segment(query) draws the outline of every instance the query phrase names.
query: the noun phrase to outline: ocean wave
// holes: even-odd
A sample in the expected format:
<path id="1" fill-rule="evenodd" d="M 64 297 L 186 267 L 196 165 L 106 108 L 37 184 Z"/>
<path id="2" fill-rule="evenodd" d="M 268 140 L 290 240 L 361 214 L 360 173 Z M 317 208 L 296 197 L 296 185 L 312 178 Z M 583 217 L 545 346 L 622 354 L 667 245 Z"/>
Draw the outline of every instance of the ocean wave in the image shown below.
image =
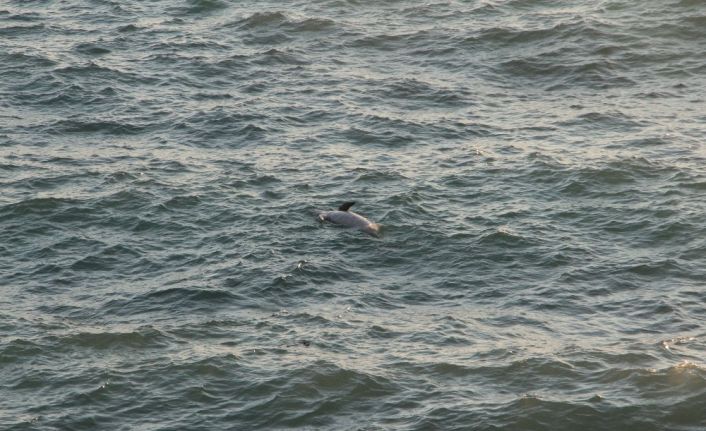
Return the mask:
<path id="1" fill-rule="evenodd" d="M 615 72 L 617 64 L 609 61 L 592 61 L 575 64 L 567 64 L 563 62 L 556 62 L 551 55 L 545 59 L 540 57 L 515 59 L 501 63 L 495 70 L 501 74 L 508 74 L 514 77 L 523 77 L 528 78 L 547 86 L 546 90 L 553 91 L 570 88 L 579 84 L 591 88 L 603 89 L 615 87 L 626 87 L 635 85 L 634 81 Z"/>
<path id="2" fill-rule="evenodd" d="M 22 37 L 30 36 L 41 32 L 47 29 L 46 25 L 42 23 L 37 24 L 21 25 L 16 25 L 6 26 L 0 27 L 0 35 L 7 38 Z"/>
<path id="3" fill-rule="evenodd" d="M 244 142 L 266 133 L 266 129 L 261 126 L 269 121 L 269 117 L 261 114 L 247 111 L 235 112 L 220 107 L 207 111 L 202 111 L 191 114 L 173 126 L 177 130 L 186 130 L 191 135 L 199 139 L 198 145 L 214 145 L 208 142 L 230 137 L 229 141 Z"/>
<path id="4" fill-rule="evenodd" d="M 218 0 L 189 0 L 185 3 L 189 6 L 179 7 L 175 9 L 181 15 L 193 15 L 210 14 L 230 7 L 230 3 Z"/>
<path id="5" fill-rule="evenodd" d="M 108 48 L 94 43 L 80 43 L 75 46 L 74 49 L 77 53 L 84 54 L 91 56 L 99 56 L 108 54 L 112 51 Z"/>
<path id="6" fill-rule="evenodd" d="M 120 268 L 123 273 L 129 273 L 143 269 L 151 264 L 151 261 L 145 258 L 141 252 L 133 248 L 121 245 L 113 245 L 105 247 L 96 253 L 88 253 L 71 264 L 68 268 L 77 273 L 100 272 L 112 271 Z"/>
<path id="7" fill-rule="evenodd" d="M 47 342 L 63 345 L 63 349 L 74 347 L 100 350 L 145 349 L 158 349 L 167 347 L 173 342 L 171 337 L 152 327 L 146 326 L 127 332 L 85 332 L 73 333 L 60 336 L 56 336 L 48 337 Z"/>
<path id="8" fill-rule="evenodd" d="M 412 78 L 411 79 L 395 80 L 391 82 L 380 82 L 378 86 L 382 88 L 382 96 L 393 99 L 397 98 L 402 99 L 414 100 L 416 105 L 420 100 L 424 100 L 430 103 L 445 106 L 462 106 L 471 104 L 470 99 L 470 91 L 463 88 L 451 89 L 433 85 L 427 82 Z"/>
<path id="9" fill-rule="evenodd" d="M 230 22 L 224 25 L 225 28 L 237 28 L 250 34 L 255 30 L 259 31 L 274 30 L 288 34 L 305 33 L 314 33 L 326 31 L 336 27 L 337 22 L 329 18 L 315 17 L 294 17 L 280 11 L 268 11 L 266 12 L 257 12 L 242 19 L 234 22 Z"/>
<path id="10" fill-rule="evenodd" d="M 273 48 L 260 53 L 258 58 L 254 59 L 253 63 L 263 66 L 270 65 L 297 65 L 297 66 L 310 64 L 310 62 L 304 53 L 295 51 L 290 49 L 284 50 L 280 50 Z"/>
<path id="11" fill-rule="evenodd" d="M 277 11 L 272 11 L 270 12 L 257 12 L 235 23 L 229 23 L 228 26 L 232 26 L 236 25 L 243 29 L 249 29 L 263 27 L 268 27 L 274 25 L 279 25 L 289 20 L 283 12 Z"/>
<path id="12" fill-rule="evenodd" d="M 72 206 L 79 203 L 76 199 L 47 197 L 45 198 L 33 198 L 10 204 L 0 207 L 0 217 L 6 219 L 10 217 L 19 218 L 32 214 L 45 215 L 51 214 L 57 210 L 68 206 Z"/>
<path id="13" fill-rule="evenodd" d="M 138 315 L 158 310 L 168 309 L 175 313 L 210 309 L 237 301 L 242 298 L 238 295 L 221 289 L 213 288 L 187 287 L 171 287 L 138 294 L 126 299 L 115 299 L 105 302 L 101 307 L 101 313 L 106 315 L 129 316 Z"/>
<path id="14" fill-rule="evenodd" d="M 64 66 L 53 69 L 52 74 L 58 77 L 71 81 L 83 78 L 90 81 L 98 81 L 106 83 L 108 85 L 114 85 L 118 82 L 132 86 L 137 82 L 150 83 L 155 82 L 143 75 L 127 70 L 110 67 L 90 61 L 80 64 L 64 65 Z"/>
<path id="15" fill-rule="evenodd" d="M 131 135 L 141 133 L 146 127 L 125 121 L 104 120 L 74 119 L 71 120 L 60 120 L 53 123 L 47 127 L 51 133 L 63 134 L 66 133 L 98 133 L 112 135 Z"/>

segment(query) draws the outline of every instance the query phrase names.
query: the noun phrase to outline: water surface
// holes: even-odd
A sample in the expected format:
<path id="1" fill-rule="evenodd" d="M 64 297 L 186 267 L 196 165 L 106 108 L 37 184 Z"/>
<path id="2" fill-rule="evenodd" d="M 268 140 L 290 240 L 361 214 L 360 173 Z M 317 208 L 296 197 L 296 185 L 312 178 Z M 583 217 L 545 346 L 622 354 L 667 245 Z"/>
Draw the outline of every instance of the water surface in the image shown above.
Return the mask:
<path id="1" fill-rule="evenodd" d="M 446 429 L 701 430 L 706 424 L 706 194 L 705 107 L 706 9 L 702 1 L 442 1 L 436 2 L 327 0 L 302 2 L 156 1 L 4 2 L 0 11 L 0 428 L 14 430 Z M 355 210 L 384 225 L 382 239 L 316 222 L 315 213 L 355 199 Z"/>

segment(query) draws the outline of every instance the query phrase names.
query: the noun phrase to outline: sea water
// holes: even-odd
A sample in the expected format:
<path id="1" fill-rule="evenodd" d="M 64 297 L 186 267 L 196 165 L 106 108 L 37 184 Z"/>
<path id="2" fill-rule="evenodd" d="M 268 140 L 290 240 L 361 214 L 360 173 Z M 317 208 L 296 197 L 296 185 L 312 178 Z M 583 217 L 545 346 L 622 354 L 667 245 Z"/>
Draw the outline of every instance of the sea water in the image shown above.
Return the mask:
<path id="1" fill-rule="evenodd" d="M 702 0 L 595 1 L 493 0 L 416 1 L 316 0 L 310 1 L 138 0 L 14 1 L 0 1 L 0 430 L 237 430 L 260 429 L 403 430 L 703 430 L 706 424 L 706 6 Z M 317 221 L 316 212 L 336 208 L 344 201 L 356 201 L 355 211 L 384 226 L 380 239 Z"/>

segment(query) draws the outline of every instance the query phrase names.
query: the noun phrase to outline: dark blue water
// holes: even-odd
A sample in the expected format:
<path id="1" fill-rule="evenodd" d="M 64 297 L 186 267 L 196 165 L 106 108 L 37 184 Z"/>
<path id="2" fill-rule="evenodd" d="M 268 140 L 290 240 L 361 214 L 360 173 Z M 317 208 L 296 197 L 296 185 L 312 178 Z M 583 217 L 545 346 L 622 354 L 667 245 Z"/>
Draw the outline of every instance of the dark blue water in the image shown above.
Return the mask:
<path id="1" fill-rule="evenodd" d="M 279 429 L 424 430 L 703 430 L 706 425 L 706 6 L 702 1 L 387 1 L 232 2 L 228 1 L 6 1 L 0 4 L 0 430 L 183 430 Z M 382 238 L 316 221 L 316 213 L 352 200 L 356 211 L 383 225 Z"/>

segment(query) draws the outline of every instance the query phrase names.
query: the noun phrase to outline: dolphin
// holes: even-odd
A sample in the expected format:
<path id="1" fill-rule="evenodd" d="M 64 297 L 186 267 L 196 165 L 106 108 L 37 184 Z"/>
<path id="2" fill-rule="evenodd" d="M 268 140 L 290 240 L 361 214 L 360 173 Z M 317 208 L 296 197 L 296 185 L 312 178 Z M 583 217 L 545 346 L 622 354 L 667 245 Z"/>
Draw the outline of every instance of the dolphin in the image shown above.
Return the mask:
<path id="1" fill-rule="evenodd" d="M 348 227 L 356 228 L 364 232 L 377 237 L 380 235 L 380 228 L 381 226 L 358 214 L 349 210 L 349 208 L 355 204 L 355 202 L 345 202 L 337 209 L 339 210 L 322 212 L 318 215 L 319 221 L 327 221 Z"/>

